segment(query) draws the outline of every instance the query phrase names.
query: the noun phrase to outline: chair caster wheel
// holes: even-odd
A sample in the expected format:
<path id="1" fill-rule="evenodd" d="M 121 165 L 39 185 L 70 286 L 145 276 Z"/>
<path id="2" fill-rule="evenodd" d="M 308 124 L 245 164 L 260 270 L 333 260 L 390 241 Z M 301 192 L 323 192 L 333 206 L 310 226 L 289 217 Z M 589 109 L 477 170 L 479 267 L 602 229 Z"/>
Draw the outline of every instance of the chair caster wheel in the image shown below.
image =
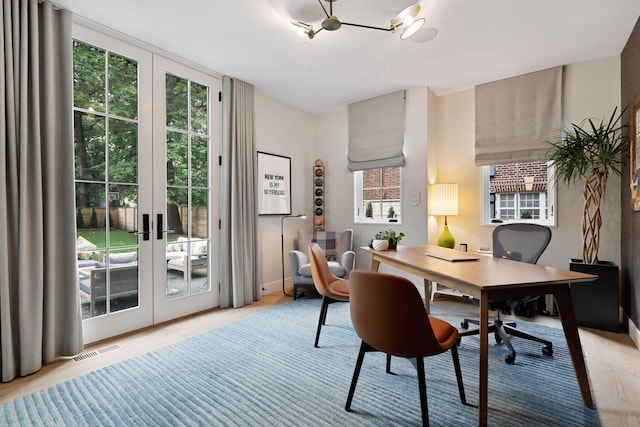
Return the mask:
<path id="1" fill-rule="evenodd" d="M 544 355 L 551 356 L 553 355 L 553 351 L 552 347 L 548 346 L 546 346 L 542 348 L 542 352 Z"/>
<path id="2" fill-rule="evenodd" d="M 464 329 L 468 329 L 469 325 L 467 321 L 466 320 L 461 322 L 461 327 Z"/>
<path id="3" fill-rule="evenodd" d="M 515 358 L 516 358 L 515 354 L 509 354 L 505 356 L 505 363 L 510 364 L 508 365 L 513 365 L 515 362 Z"/>

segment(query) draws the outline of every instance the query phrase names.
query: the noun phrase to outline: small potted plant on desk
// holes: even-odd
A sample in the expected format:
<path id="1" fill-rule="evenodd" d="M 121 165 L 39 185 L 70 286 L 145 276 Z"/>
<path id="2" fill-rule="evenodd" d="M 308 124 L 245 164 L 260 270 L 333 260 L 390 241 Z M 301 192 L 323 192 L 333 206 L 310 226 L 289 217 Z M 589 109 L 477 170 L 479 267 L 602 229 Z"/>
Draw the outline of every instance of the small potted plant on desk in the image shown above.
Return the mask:
<path id="1" fill-rule="evenodd" d="M 628 139 L 623 131 L 626 126 L 622 124 L 622 113 L 617 117 L 616 108 L 608 122 L 601 121 L 599 125 L 594 124 L 590 118 L 584 127 L 574 124 L 558 142 L 551 142 L 552 148 L 547 158 L 554 162 L 556 178 L 568 184 L 579 179 L 583 182 L 582 249 L 582 259 L 570 259 L 570 270 L 599 275 L 599 279 L 593 282 L 584 283 L 571 287 L 578 325 L 612 331 L 619 331 L 621 326 L 619 319 L 619 281 L 618 266 L 611 262 L 598 260 L 601 220 L 600 206 L 603 199 L 609 174 L 621 175 L 622 155 L 628 148 Z"/>
<path id="2" fill-rule="evenodd" d="M 389 230 L 383 231 L 376 233 L 369 245 L 372 248 L 378 250 L 393 249 L 395 250 L 399 241 L 404 237 L 404 232 L 396 233 L 394 230 L 390 229 Z"/>

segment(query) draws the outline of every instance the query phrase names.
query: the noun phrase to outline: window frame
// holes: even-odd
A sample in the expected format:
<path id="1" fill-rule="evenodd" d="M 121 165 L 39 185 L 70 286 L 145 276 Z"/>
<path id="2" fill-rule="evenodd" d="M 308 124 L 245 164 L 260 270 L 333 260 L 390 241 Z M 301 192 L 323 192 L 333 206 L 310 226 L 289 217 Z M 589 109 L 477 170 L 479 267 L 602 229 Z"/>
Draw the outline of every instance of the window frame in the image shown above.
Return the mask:
<path id="1" fill-rule="evenodd" d="M 555 169 L 552 162 L 547 162 L 547 199 L 546 197 L 547 207 L 541 204 L 539 208 L 540 212 L 548 211 L 548 219 L 543 220 L 539 219 L 520 219 L 504 220 L 491 218 L 491 209 L 489 188 L 491 171 L 492 165 L 485 165 L 481 167 L 481 172 L 482 178 L 481 180 L 482 226 L 496 226 L 508 223 L 533 223 L 553 227 L 557 227 L 557 191 L 555 183 Z M 520 197 L 515 196 L 514 207 L 518 213 L 520 207 Z M 503 194 L 521 194 L 519 193 L 505 193 Z M 541 203 L 544 199 L 541 195 Z M 497 198 L 493 200 L 497 204 Z M 521 162 L 512 162 L 515 163 L 523 163 Z"/>
<path id="2" fill-rule="evenodd" d="M 403 201 L 404 197 L 403 184 L 403 166 L 389 166 L 399 168 L 400 173 L 399 180 L 399 189 L 400 195 L 399 202 L 401 210 L 400 211 L 400 218 L 367 218 L 364 211 L 360 213 L 360 207 L 363 206 L 363 171 L 361 170 L 353 172 L 354 180 L 354 224 L 393 224 L 402 225 L 402 214 L 404 211 L 404 205 Z M 385 167 L 375 169 L 385 169 Z"/>

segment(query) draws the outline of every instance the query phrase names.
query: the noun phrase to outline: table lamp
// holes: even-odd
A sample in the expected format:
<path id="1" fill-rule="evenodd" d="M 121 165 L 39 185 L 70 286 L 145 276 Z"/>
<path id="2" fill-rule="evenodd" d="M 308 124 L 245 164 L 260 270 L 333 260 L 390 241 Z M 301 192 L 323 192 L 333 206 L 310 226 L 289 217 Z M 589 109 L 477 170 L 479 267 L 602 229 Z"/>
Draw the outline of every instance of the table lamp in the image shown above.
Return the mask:
<path id="1" fill-rule="evenodd" d="M 445 216 L 444 228 L 437 241 L 438 246 L 450 248 L 455 248 L 455 239 L 448 229 L 447 216 L 454 216 L 458 214 L 458 184 L 433 184 L 430 205 L 430 214 L 436 216 Z"/>

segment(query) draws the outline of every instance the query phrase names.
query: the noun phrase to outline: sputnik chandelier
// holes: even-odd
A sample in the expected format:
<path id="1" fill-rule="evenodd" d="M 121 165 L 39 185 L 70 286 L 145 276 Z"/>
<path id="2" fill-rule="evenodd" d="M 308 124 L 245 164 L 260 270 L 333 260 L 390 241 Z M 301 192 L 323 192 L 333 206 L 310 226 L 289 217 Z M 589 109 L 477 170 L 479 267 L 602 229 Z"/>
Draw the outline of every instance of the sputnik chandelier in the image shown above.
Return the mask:
<path id="1" fill-rule="evenodd" d="M 385 31 L 394 33 L 400 30 L 400 38 L 404 40 L 414 35 L 425 24 L 425 18 L 421 18 L 415 19 L 420 11 L 420 4 L 411 5 L 403 10 L 391 20 L 388 28 L 372 26 L 346 22 L 342 22 L 333 12 L 333 3 L 338 0 L 317 0 L 326 16 L 323 20 L 319 29 L 314 29 L 312 25 L 298 21 L 292 21 L 291 23 L 300 29 L 301 33 L 312 40 L 321 30 L 334 31 L 340 29 L 342 25 L 356 27 Z M 329 12 L 326 8 L 322 1 L 329 3 Z"/>

